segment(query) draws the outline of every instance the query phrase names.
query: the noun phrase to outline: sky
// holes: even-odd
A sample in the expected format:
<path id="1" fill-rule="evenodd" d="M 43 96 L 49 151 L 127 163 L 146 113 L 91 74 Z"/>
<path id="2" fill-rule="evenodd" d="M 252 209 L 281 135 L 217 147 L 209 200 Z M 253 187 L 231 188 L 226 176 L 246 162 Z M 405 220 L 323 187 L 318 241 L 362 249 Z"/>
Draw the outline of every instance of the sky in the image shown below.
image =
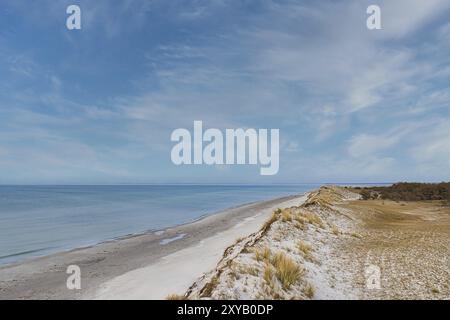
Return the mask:
<path id="1" fill-rule="evenodd" d="M 0 184 L 104 184 L 127 183 L 288 183 L 434 181 L 450 180 L 450 0 L 326 0 L 320 1 L 134 0 L 112 1 L 2 0 L 0 7 Z M 171 161 L 171 132 L 178 128 L 192 129 L 194 120 L 200 120 L 208 128 L 276 128 L 280 130 L 280 170 L 276 176 L 260 176 L 258 166 L 240 165 L 202 166 L 175 166 Z M 66 29 L 66 8 L 72 4 L 80 5 L 82 15 L 82 30 Z M 366 27 L 367 7 L 372 4 L 380 5 L 382 30 L 370 30 Z"/>

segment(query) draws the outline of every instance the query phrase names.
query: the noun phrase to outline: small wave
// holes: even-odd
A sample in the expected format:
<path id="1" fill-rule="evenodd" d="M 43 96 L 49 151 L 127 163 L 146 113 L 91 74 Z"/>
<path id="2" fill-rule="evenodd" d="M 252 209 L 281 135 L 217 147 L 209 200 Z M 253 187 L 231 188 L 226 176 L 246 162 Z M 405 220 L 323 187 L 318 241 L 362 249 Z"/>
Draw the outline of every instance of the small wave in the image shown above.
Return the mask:
<path id="1" fill-rule="evenodd" d="M 44 247 L 46 248 L 42 248 L 33 250 L 24 251 L 15 253 L 2 256 L 0 256 L 0 260 L 6 259 L 10 258 L 24 255 L 28 255 L 52 249 L 54 249 L 54 247 Z"/>

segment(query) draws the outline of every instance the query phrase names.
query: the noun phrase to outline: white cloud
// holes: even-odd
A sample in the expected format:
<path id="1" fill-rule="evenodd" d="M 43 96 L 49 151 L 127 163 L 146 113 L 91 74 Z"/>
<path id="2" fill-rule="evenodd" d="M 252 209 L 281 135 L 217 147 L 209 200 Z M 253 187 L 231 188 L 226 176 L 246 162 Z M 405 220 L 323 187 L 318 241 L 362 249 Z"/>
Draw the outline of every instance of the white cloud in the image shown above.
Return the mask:
<path id="1" fill-rule="evenodd" d="M 399 142 L 399 136 L 380 136 L 364 134 L 359 135 L 355 136 L 351 139 L 350 144 L 348 150 L 350 155 L 354 157 L 365 157 L 373 155 L 381 151 L 383 151 L 393 146 Z"/>
<path id="2" fill-rule="evenodd" d="M 443 119 L 435 122 L 433 125 L 428 127 L 427 130 L 423 130 L 420 134 L 416 133 L 416 145 L 411 150 L 412 156 L 420 162 L 425 163 L 431 167 L 434 165 L 448 165 L 450 157 L 450 119 Z"/>
<path id="3" fill-rule="evenodd" d="M 383 35 L 396 38 L 405 36 L 423 27 L 437 17 L 444 14 L 446 10 L 450 9 L 450 2 L 447 0 L 385 0 L 379 3 L 382 11 L 383 31 Z"/>

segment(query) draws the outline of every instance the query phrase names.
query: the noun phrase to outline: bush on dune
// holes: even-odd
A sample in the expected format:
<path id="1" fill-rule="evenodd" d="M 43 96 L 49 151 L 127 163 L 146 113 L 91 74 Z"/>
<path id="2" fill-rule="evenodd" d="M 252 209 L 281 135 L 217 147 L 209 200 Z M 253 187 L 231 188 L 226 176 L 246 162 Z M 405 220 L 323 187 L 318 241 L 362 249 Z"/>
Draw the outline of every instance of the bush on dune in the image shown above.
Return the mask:
<path id="1" fill-rule="evenodd" d="M 385 187 L 369 187 L 353 190 L 361 194 L 363 200 L 368 200 L 379 199 L 397 201 L 416 201 L 441 200 L 450 201 L 450 183 L 443 182 L 441 183 L 397 183 L 391 186 Z"/>

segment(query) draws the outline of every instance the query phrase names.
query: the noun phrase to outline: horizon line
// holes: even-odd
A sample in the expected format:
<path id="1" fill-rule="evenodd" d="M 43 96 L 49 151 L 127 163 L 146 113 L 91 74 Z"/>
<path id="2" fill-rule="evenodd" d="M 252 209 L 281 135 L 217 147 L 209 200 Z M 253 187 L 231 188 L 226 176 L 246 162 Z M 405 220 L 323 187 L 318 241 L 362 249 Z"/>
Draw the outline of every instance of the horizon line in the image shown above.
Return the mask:
<path id="1" fill-rule="evenodd" d="M 386 185 L 404 182 L 411 183 L 440 183 L 446 181 L 398 181 L 392 182 L 386 182 L 316 182 L 294 183 L 193 183 L 189 182 L 185 183 L 114 183 L 21 183 L 23 184 L 15 183 L 0 183 L 0 186 L 290 186 L 313 185 Z"/>

